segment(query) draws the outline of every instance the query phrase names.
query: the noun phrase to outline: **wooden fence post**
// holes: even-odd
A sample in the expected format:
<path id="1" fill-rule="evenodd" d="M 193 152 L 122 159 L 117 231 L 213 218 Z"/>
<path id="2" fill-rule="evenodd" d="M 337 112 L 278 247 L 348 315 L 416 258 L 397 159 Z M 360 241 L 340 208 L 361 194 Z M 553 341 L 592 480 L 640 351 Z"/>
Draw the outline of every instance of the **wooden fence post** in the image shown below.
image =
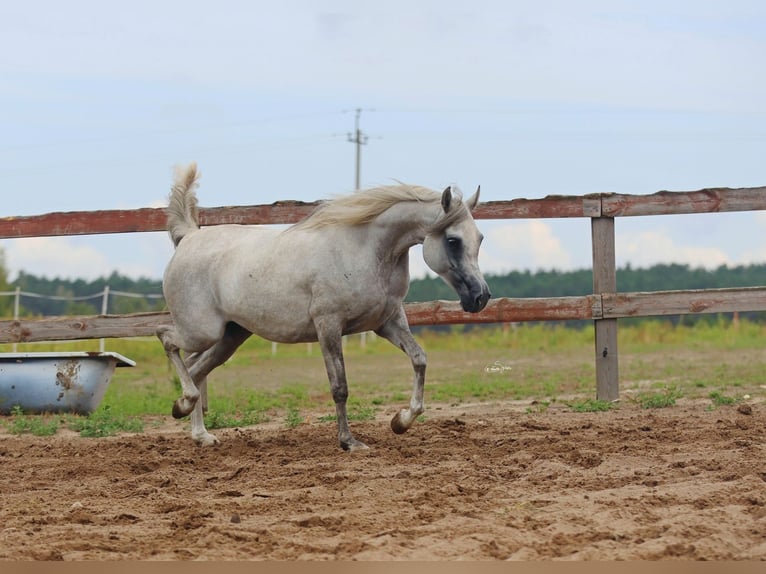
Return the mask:
<path id="1" fill-rule="evenodd" d="M 101 315 L 108 315 L 108 309 L 110 286 L 106 285 L 103 292 L 102 300 L 102 304 Z M 99 344 L 99 348 L 100 352 L 105 352 L 105 339 L 101 337 Z"/>
<path id="2" fill-rule="evenodd" d="M 617 319 L 596 318 L 594 322 L 595 334 L 595 355 L 597 400 L 613 401 L 619 398 L 619 383 L 617 333 Z M 613 217 L 595 217 L 591 219 L 592 229 L 593 277 L 593 294 L 600 297 L 604 294 L 614 294 L 616 289 L 615 234 Z"/>
<path id="3" fill-rule="evenodd" d="M 14 305 L 14 309 L 13 316 L 14 320 L 18 320 L 20 311 L 20 301 L 21 287 L 17 286 L 15 290 Z M 14 353 L 17 352 L 17 342 L 13 342 L 12 350 Z"/>

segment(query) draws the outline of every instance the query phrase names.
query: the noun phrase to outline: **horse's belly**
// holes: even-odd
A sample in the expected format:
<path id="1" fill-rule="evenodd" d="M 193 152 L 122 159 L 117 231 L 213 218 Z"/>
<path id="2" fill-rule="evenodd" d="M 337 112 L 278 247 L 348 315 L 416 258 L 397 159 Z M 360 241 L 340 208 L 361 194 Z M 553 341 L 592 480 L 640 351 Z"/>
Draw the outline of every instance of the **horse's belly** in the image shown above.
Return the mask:
<path id="1" fill-rule="evenodd" d="M 383 298 L 358 306 L 330 306 L 319 312 L 315 309 L 311 311 L 306 307 L 306 302 L 275 303 L 267 308 L 250 307 L 246 313 L 231 313 L 230 319 L 257 335 L 268 340 L 284 343 L 317 342 L 317 333 L 313 318 L 327 315 L 335 317 L 339 320 L 343 335 L 377 330 L 397 311 L 400 304 Z"/>
<path id="2" fill-rule="evenodd" d="M 317 340 L 317 334 L 313 323 L 306 313 L 297 314 L 285 309 L 281 312 L 276 312 L 272 310 L 259 312 L 252 312 L 241 315 L 233 314 L 230 319 L 258 336 L 271 341 L 282 343 L 289 343 L 312 342 Z"/>
<path id="3" fill-rule="evenodd" d="M 360 313 L 347 317 L 344 326 L 343 334 L 350 334 L 377 330 L 391 318 L 399 308 L 400 304 L 398 301 L 392 302 L 383 300 L 376 305 L 372 305 Z"/>

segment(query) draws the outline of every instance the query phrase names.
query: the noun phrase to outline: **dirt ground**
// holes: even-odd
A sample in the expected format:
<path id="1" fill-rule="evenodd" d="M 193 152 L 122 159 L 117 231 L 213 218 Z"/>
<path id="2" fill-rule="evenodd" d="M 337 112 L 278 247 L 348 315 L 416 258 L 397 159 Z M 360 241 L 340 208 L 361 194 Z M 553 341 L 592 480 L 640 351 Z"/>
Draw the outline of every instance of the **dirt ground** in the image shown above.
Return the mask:
<path id="1" fill-rule="evenodd" d="M 89 440 L 65 431 L 52 438 L 0 434 L 0 560 L 254 560 L 438 560 L 471 559 L 493 560 L 724 559 L 766 560 L 766 403 L 710 408 L 710 401 L 682 401 L 674 408 L 647 410 L 628 404 L 607 413 L 574 413 L 563 407 L 529 414 L 529 404 L 507 403 L 430 407 L 427 419 L 402 436 L 392 434 L 387 424 L 394 407 L 373 421 L 351 423 L 357 436 L 371 446 L 370 452 L 349 454 L 336 447 L 335 425 L 311 419 L 291 430 L 278 423 L 216 431 L 223 444 L 205 449 L 193 445 L 184 424 L 172 421 L 138 435 Z"/>

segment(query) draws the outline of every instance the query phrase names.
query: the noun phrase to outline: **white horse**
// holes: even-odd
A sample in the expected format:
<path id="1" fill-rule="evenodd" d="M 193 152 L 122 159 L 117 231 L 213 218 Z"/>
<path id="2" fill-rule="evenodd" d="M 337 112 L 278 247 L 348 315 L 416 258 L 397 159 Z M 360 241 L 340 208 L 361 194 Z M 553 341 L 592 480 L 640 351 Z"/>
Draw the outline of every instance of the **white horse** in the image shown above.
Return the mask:
<path id="1" fill-rule="evenodd" d="M 174 403 L 173 417 L 180 418 L 191 413 L 192 439 L 200 445 L 215 445 L 219 440 L 205 429 L 203 418 L 208 373 L 226 361 L 252 333 L 272 341 L 287 343 L 319 341 L 336 407 L 339 445 L 349 451 L 368 447 L 351 435 L 346 408 L 348 393 L 342 348 L 342 335 L 372 330 L 404 351 L 411 360 L 415 375 L 410 405 L 397 413 L 390 424 L 395 433 L 404 433 L 422 412 L 426 356 L 410 332 L 402 303 L 409 286 L 408 252 L 414 244 L 422 244 L 426 264 L 456 290 L 464 311 L 480 312 L 492 296 L 476 262 L 482 237 L 471 215 L 479 200 L 479 190 L 463 204 L 459 192 L 450 186 L 441 194 L 424 188 L 405 185 L 383 187 L 360 192 L 326 202 L 304 221 L 284 230 L 242 225 L 199 226 L 196 193 L 198 174 L 195 163 L 177 172 L 168 207 L 168 230 L 176 248 L 164 274 L 163 291 L 174 324 L 160 327 L 156 332 L 180 377 L 183 395 Z"/>

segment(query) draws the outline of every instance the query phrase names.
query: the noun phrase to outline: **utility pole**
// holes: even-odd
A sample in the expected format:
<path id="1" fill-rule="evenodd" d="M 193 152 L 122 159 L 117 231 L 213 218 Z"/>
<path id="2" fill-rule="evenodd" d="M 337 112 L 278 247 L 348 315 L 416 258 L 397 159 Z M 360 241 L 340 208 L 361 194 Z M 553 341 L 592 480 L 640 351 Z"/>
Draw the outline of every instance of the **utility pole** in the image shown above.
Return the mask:
<path id="1" fill-rule="evenodd" d="M 362 110 L 361 108 L 356 108 L 355 113 L 355 129 L 353 134 L 349 133 L 348 136 L 348 141 L 355 144 L 355 148 L 356 152 L 355 157 L 355 191 L 359 192 L 360 188 L 361 154 L 361 146 L 367 144 L 368 136 L 361 131 L 360 126 L 360 117 Z M 366 346 L 367 332 L 362 332 L 360 335 L 360 346 L 364 349 Z M 343 340 L 344 344 L 346 340 L 344 336 Z"/>
<path id="2" fill-rule="evenodd" d="M 360 117 L 362 110 L 360 107 L 355 110 L 355 130 L 353 134 L 351 133 L 348 134 L 348 141 L 355 144 L 356 149 L 355 176 L 355 189 L 356 191 L 360 190 L 360 178 L 361 156 L 361 146 L 367 144 L 368 136 L 361 131 L 360 126 Z"/>

